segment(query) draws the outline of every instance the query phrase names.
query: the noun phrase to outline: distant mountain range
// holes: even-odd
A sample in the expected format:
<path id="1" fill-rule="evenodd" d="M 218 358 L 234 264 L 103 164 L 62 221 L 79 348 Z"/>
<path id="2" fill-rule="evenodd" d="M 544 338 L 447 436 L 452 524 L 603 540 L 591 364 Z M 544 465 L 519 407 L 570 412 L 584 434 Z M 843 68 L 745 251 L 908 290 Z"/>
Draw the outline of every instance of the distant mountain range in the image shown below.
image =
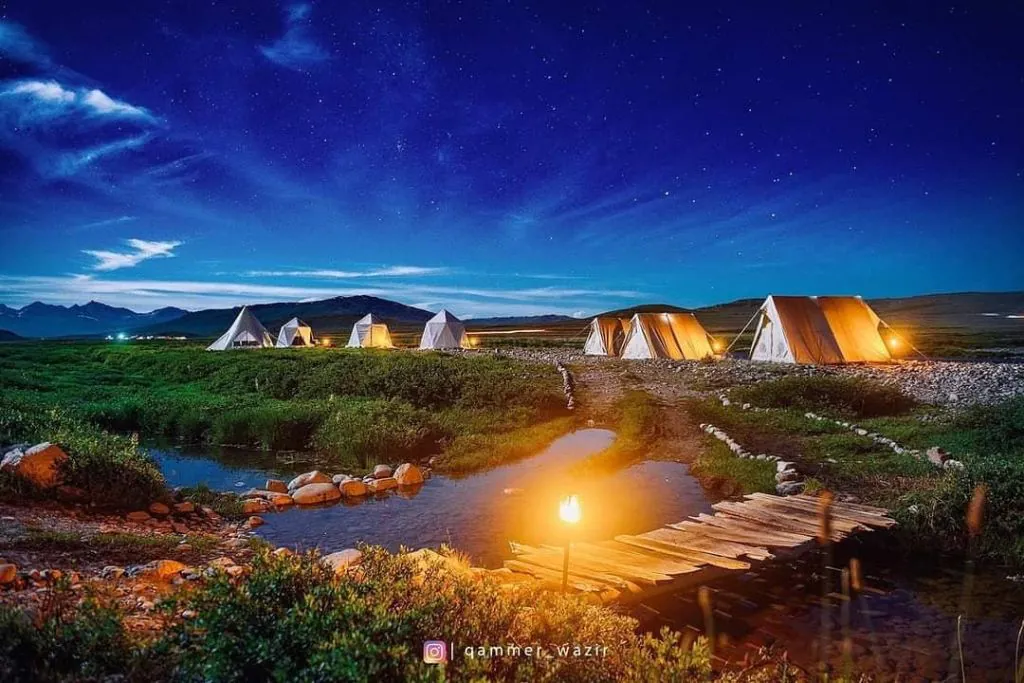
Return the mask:
<path id="1" fill-rule="evenodd" d="M 19 341 L 25 339 L 22 337 L 9 331 L 0 329 L 0 342 L 4 342 Z"/>
<path id="2" fill-rule="evenodd" d="M 87 304 L 67 307 L 36 302 L 17 310 L 0 304 L 0 330 L 23 337 L 37 338 L 102 336 L 122 332 L 131 334 L 212 337 L 224 331 L 237 315 L 240 308 L 210 309 L 193 312 L 171 307 L 140 313 L 92 301 Z M 937 327 L 967 327 L 977 329 L 1019 329 L 1024 326 L 1024 292 L 982 293 L 971 292 L 867 300 L 883 319 L 892 324 Z M 430 311 L 371 296 L 351 296 L 304 302 L 286 302 L 254 305 L 249 308 L 272 333 L 291 317 L 299 317 L 321 333 L 346 332 L 358 318 L 371 312 L 393 326 L 407 329 L 420 326 L 434 314 Z M 638 312 L 667 312 L 692 310 L 710 331 L 738 330 L 752 317 L 764 299 L 743 300 L 695 309 L 686 309 L 667 304 L 647 304 L 608 312 L 601 315 L 628 317 Z M 563 315 L 541 315 L 471 319 L 465 321 L 470 329 L 531 327 L 564 329 L 582 327 L 587 321 Z M 0 333 L 0 340 L 14 341 Z"/>
<path id="3" fill-rule="evenodd" d="M 172 307 L 161 308 L 148 313 L 137 313 L 128 309 L 114 307 L 95 301 L 91 301 L 84 305 L 61 306 L 34 302 L 18 310 L 0 304 L 0 329 L 25 337 L 47 337 L 104 335 L 133 329 L 148 325 L 159 324 L 185 316 L 189 311 Z"/>
<path id="4" fill-rule="evenodd" d="M 294 316 L 300 318 L 318 332 L 329 332 L 348 331 L 356 320 L 371 313 L 390 324 L 410 324 L 421 325 L 435 313 L 374 296 L 339 297 L 307 302 L 288 302 L 251 305 L 249 309 L 273 335 L 282 325 Z M 205 337 L 216 336 L 225 331 L 240 311 L 240 307 L 226 309 L 210 309 L 189 313 L 172 320 L 144 326 L 133 331 L 138 334 L 153 335 L 179 335 Z"/>

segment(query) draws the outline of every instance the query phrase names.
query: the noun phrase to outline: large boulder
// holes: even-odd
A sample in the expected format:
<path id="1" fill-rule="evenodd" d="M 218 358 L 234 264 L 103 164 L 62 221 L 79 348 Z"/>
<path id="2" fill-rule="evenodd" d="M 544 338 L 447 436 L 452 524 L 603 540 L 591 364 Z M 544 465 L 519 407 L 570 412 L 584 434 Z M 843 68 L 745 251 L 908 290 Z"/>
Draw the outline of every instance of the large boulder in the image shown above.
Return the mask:
<path id="1" fill-rule="evenodd" d="M 322 558 L 321 562 L 333 570 L 337 574 L 342 574 L 350 567 L 359 564 L 362 558 L 362 552 L 356 549 L 349 548 L 344 550 L 327 555 Z"/>
<path id="2" fill-rule="evenodd" d="M 271 503 L 263 498 L 252 498 L 241 501 L 241 512 L 246 515 L 270 511 L 271 507 Z"/>
<path id="3" fill-rule="evenodd" d="M 290 481 L 287 487 L 289 491 L 294 491 L 303 487 L 309 484 L 332 483 L 331 477 L 317 470 L 298 475 Z"/>
<path id="4" fill-rule="evenodd" d="M 0 470 L 10 472 L 40 488 L 48 489 L 60 485 L 60 467 L 68 458 L 67 454 L 57 445 L 45 442 L 24 450 L 16 449 L 9 451 L 4 457 L 0 466 Z"/>
<path id="5" fill-rule="evenodd" d="M 390 477 L 392 476 L 392 469 L 389 465 L 385 464 L 378 464 L 374 468 L 372 476 L 376 479 L 380 479 Z"/>
<path id="6" fill-rule="evenodd" d="M 0 585 L 11 583 L 17 578 L 17 566 L 13 564 L 0 564 Z"/>
<path id="7" fill-rule="evenodd" d="M 188 566 L 174 560 L 163 559 L 151 562 L 141 568 L 140 575 L 144 578 L 151 580 L 164 581 L 168 581 L 181 573 Z"/>
<path id="8" fill-rule="evenodd" d="M 394 477 L 399 485 L 405 486 L 421 484 L 425 479 L 421 469 L 416 465 L 409 463 L 404 463 L 395 470 Z"/>
<path id="9" fill-rule="evenodd" d="M 359 497 L 367 495 L 369 491 L 367 485 L 359 479 L 350 478 L 341 482 L 338 487 L 342 495 L 349 497 Z"/>
<path id="10" fill-rule="evenodd" d="M 388 477 L 384 478 L 376 479 L 367 484 L 369 491 L 373 493 L 378 493 L 383 492 L 398 486 L 397 480 L 393 477 Z"/>
<path id="11" fill-rule="evenodd" d="M 304 486 L 293 492 L 292 497 L 295 503 L 302 505 L 310 505 L 334 501 L 341 497 L 341 492 L 331 481 L 326 482 L 312 483 Z"/>
<path id="12" fill-rule="evenodd" d="M 265 485 L 265 490 L 277 493 L 288 493 L 288 486 L 284 481 L 275 479 L 267 479 Z"/>

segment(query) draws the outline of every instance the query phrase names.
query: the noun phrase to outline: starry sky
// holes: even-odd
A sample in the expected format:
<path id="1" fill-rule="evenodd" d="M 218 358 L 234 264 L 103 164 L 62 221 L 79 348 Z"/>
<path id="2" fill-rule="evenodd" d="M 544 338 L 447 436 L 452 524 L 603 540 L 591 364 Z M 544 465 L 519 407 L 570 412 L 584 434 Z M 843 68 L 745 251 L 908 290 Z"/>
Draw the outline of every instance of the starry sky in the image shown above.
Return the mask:
<path id="1" fill-rule="evenodd" d="M 144 311 L 167 305 L 196 308 L 367 293 L 465 316 L 559 313 L 581 315 L 647 301 L 697 306 L 772 293 L 902 295 L 933 292 L 1024 289 L 1024 10 L 1019 2 L 814 2 L 266 2 L 259 0 L 146 2 L 7 0 L 0 10 L 0 302 L 17 306 L 36 300 L 67 304 L 95 299 Z"/>

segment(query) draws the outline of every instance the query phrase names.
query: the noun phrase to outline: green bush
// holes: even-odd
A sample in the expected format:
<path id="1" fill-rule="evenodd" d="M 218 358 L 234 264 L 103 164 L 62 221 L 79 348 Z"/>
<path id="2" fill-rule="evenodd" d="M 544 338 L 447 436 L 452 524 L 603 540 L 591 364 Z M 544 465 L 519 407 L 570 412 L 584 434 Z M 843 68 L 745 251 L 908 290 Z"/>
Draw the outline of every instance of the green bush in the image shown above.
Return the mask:
<path id="1" fill-rule="evenodd" d="M 154 461 L 140 449 L 135 439 L 110 434 L 80 419 L 56 409 L 43 413 L 35 411 L 29 412 L 0 403 L 0 442 L 24 442 L 36 443 L 47 441 L 59 445 L 69 456 L 63 467 L 63 483 L 85 490 L 96 503 L 121 507 L 147 504 L 166 495 L 166 486 L 160 470 Z"/>
<path id="2" fill-rule="evenodd" d="M 140 658 L 125 629 L 118 612 L 89 601 L 76 608 L 64 603 L 67 597 L 58 592 L 47 605 L 38 623 L 32 623 L 25 614 L 10 607 L 0 606 L 0 677 L 5 683 L 104 680 L 125 674 L 137 680 L 157 680 L 157 660 Z"/>
<path id="3" fill-rule="evenodd" d="M 827 376 L 816 376 L 804 377 L 794 376 L 761 383 L 735 390 L 735 396 L 742 402 L 748 402 L 761 407 L 776 408 L 790 408 L 808 411 L 819 411 L 857 418 L 867 418 L 905 414 L 916 406 L 915 400 L 895 387 L 864 379 Z"/>
<path id="4" fill-rule="evenodd" d="M 313 435 L 312 441 L 317 451 L 331 456 L 345 466 L 364 468 L 380 462 L 389 462 L 426 455 L 440 436 L 429 413 L 418 409 L 402 401 L 337 400 L 329 403 L 326 417 Z"/>

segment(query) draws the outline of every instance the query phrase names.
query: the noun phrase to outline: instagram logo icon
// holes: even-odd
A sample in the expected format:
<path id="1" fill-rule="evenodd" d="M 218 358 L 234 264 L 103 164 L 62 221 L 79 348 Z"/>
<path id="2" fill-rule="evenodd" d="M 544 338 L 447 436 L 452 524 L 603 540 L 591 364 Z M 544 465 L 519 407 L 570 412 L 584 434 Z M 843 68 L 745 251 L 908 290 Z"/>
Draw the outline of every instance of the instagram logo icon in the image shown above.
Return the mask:
<path id="1" fill-rule="evenodd" d="M 443 641 L 425 641 L 423 645 L 423 661 L 428 664 L 442 664 L 448 662 L 447 649 L 447 644 Z"/>

